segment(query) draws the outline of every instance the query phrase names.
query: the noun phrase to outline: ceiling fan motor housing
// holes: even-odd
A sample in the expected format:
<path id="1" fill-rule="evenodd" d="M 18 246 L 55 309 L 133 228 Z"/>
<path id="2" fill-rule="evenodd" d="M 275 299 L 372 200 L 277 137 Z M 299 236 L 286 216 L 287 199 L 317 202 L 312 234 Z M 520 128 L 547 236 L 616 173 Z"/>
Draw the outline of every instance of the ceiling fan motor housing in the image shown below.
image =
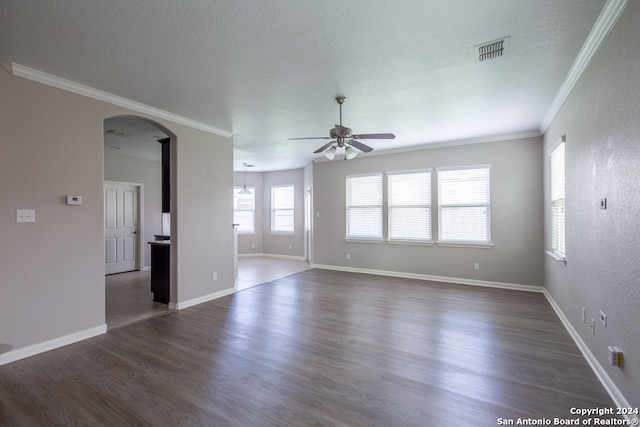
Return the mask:
<path id="1" fill-rule="evenodd" d="M 336 128 L 335 127 L 330 130 L 330 137 L 333 138 L 347 137 L 351 135 L 352 133 L 352 129 L 348 128 L 344 128 L 342 129 L 347 131 L 342 133 L 342 134 L 337 132 Z"/>

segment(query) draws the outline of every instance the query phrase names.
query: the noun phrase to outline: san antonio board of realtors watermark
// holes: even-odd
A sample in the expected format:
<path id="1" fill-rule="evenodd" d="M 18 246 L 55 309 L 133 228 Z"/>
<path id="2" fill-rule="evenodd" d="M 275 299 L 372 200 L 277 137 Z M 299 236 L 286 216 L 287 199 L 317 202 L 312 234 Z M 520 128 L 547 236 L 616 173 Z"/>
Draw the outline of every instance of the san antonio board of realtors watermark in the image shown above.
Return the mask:
<path id="1" fill-rule="evenodd" d="M 640 412 L 639 408 L 591 408 L 587 409 L 575 408 L 571 408 L 570 413 L 572 417 L 566 418 L 555 417 L 551 418 L 497 418 L 497 425 L 502 426 L 508 426 L 512 425 L 519 426 L 636 426 L 640 425 L 640 419 L 637 417 Z M 619 418 L 625 416 L 628 418 Z"/>

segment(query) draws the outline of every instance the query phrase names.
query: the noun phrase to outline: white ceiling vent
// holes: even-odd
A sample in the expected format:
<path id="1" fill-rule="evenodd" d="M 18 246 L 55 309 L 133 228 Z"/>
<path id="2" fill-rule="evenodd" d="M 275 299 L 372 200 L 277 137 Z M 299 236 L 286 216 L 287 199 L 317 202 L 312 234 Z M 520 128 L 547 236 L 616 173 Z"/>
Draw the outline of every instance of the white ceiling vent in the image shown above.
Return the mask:
<path id="1" fill-rule="evenodd" d="M 475 55 L 476 61 L 481 62 L 488 60 L 492 60 L 505 55 L 508 54 L 510 45 L 510 37 L 503 37 L 503 38 L 475 46 Z"/>

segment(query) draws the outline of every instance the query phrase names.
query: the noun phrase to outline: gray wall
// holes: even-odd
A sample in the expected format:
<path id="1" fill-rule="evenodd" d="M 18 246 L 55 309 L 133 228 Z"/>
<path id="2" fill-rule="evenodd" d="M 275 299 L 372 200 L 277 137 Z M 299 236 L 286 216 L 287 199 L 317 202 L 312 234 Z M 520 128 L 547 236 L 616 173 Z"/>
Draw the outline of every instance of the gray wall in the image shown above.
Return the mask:
<path id="1" fill-rule="evenodd" d="M 154 234 L 161 234 L 162 228 L 162 194 L 161 177 L 162 169 L 161 162 L 145 159 L 120 155 L 112 151 L 106 150 L 104 154 L 104 180 L 143 184 L 144 195 L 143 199 L 144 207 L 144 215 L 143 219 L 144 227 L 141 231 L 142 247 L 143 253 L 141 265 L 141 269 L 150 269 L 150 247 L 146 242 L 154 240 Z"/>
<path id="2" fill-rule="evenodd" d="M 567 266 L 545 256 L 545 284 L 552 297 L 606 372 L 633 407 L 640 407 L 640 343 L 638 328 L 640 324 L 640 230 L 640 58 L 638 47 L 640 40 L 640 2 L 631 1 L 616 25 L 603 43 L 545 134 L 545 150 L 549 149 L 562 135 L 566 133 L 566 240 Z M 624 353 L 624 369 L 610 367 L 607 360 L 607 349 L 609 345 L 618 346 Z M 549 231 L 549 181 L 545 181 L 545 225 Z M 600 309 L 607 314 L 607 326 L 602 325 L 599 320 Z M 600 198 L 607 198 L 608 207 L 605 211 L 599 208 Z M 590 318 L 596 319 L 595 335 L 590 328 Z M 587 323 L 582 322 L 582 307 L 587 311 Z M 545 248 L 551 248 L 547 231 Z"/>
<path id="3" fill-rule="evenodd" d="M 389 271 L 512 284 L 542 286 L 543 282 L 542 143 L 542 138 L 523 139 L 434 149 L 358 158 L 348 161 L 319 162 L 314 164 L 313 173 L 314 236 L 313 264 L 363 269 Z M 345 242 L 345 175 L 487 163 L 491 165 L 492 248 L 477 248 L 354 242 Z M 480 263 L 480 271 L 474 271 L 474 263 Z M 434 227 L 433 236 L 438 236 Z"/>
<path id="4" fill-rule="evenodd" d="M 172 240 L 172 305 L 185 305 L 219 292 L 232 291 L 234 286 L 232 208 L 232 140 L 226 138 L 72 93 L 14 76 L 0 69 L 0 126 L 3 130 L 0 163 L 0 272 L 0 363 L 100 333 L 106 329 L 105 318 L 103 195 L 104 165 L 103 118 L 121 115 L 144 117 L 160 125 L 176 142 L 172 147 L 173 168 L 172 179 L 172 235 L 175 230 L 175 245 Z M 16 209 L 36 209 L 36 223 L 16 223 Z M 83 196 L 83 206 L 67 206 L 63 197 L 70 194 Z M 218 272 L 218 281 L 211 281 L 211 271 Z"/>
<path id="5" fill-rule="evenodd" d="M 239 255 L 261 254 L 300 258 L 304 256 L 304 169 L 289 170 L 268 172 L 246 172 L 246 185 L 255 187 L 256 205 L 256 234 L 239 234 L 238 239 L 238 251 Z M 272 185 L 294 185 L 295 197 L 295 212 L 294 235 L 275 235 L 270 233 L 271 216 L 271 189 Z M 243 172 L 235 172 L 234 177 L 234 186 L 243 186 L 244 176 Z M 255 248 L 250 247 L 255 243 Z"/>

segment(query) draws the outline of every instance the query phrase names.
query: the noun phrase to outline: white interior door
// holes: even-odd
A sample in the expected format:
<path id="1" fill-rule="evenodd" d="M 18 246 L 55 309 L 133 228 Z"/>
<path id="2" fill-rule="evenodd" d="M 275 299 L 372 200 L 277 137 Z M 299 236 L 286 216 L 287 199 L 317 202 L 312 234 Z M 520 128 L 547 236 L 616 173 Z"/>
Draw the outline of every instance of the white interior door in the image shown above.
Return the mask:
<path id="1" fill-rule="evenodd" d="M 135 270 L 137 266 L 136 260 L 137 256 L 138 218 L 138 187 L 130 184 L 110 183 L 105 183 L 104 189 L 105 223 L 105 274 L 111 274 Z"/>

